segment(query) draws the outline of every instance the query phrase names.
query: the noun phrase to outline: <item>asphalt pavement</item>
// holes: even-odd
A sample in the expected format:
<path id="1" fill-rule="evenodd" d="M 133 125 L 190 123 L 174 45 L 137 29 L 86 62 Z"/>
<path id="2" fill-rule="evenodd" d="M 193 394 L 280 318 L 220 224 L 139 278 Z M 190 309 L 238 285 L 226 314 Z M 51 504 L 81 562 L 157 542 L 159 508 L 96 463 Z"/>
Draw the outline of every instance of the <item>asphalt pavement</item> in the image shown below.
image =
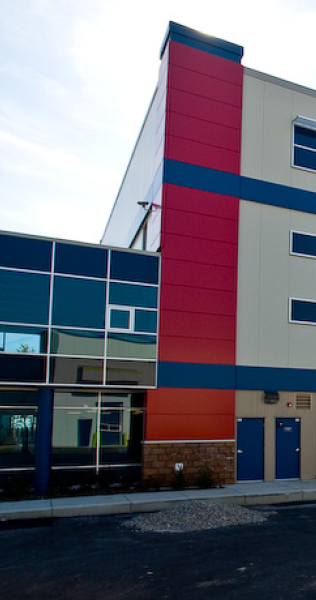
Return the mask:
<path id="1" fill-rule="evenodd" d="M 123 525 L 134 515 L 126 514 L 57 519 L 48 519 L 8 522 L 0 524 L 0 574 L 1 578 L 0 597 L 18 600 L 246 600 L 314 600 L 316 596 L 316 505 L 274 505 L 270 507 L 257 506 L 256 510 L 269 512 L 267 520 L 260 525 L 243 525 L 186 533 L 142 533 Z"/>

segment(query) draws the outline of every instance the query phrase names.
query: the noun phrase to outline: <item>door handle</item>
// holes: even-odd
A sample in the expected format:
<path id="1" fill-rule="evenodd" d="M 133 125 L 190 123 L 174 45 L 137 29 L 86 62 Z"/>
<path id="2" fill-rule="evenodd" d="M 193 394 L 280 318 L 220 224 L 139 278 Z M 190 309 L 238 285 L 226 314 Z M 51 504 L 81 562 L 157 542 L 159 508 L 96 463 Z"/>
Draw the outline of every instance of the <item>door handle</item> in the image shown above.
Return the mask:
<path id="1" fill-rule="evenodd" d="M 300 448 L 295 448 L 295 452 L 298 452 L 296 453 L 300 452 Z"/>
<path id="2" fill-rule="evenodd" d="M 238 454 L 242 454 L 243 452 L 243 450 L 239 449 L 237 451 Z"/>

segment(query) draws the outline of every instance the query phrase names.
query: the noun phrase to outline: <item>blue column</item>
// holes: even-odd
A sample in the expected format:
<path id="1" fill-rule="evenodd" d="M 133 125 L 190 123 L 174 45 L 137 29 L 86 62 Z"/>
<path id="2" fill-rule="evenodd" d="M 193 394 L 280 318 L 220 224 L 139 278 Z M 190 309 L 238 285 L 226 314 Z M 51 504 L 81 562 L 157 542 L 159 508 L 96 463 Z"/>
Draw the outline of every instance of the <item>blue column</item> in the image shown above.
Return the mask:
<path id="1" fill-rule="evenodd" d="M 47 495 L 49 488 L 51 465 L 51 448 L 52 434 L 53 412 L 54 393 L 53 389 L 47 388 L 42 388 L 39 393 L 39 399 L 37 419 L 36 455 L 35 465 L 36 469 L 35 474 L 35 490 L 37 495 L 42 496 Z"/>

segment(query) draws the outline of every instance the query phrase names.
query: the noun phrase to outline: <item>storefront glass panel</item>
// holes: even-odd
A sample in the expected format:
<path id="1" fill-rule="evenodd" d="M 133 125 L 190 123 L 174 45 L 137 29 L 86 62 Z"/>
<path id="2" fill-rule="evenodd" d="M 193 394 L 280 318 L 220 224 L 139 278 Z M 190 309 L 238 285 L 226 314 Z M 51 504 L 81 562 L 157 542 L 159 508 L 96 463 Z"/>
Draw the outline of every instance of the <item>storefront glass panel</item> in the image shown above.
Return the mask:
<path id="1" fill-rule="evenodd" d="M 7 322 L 44 325 L 48 323 L 49 298 L 50 280 L 49 275 L 31 273 L 0 270 L 0 318 L 2 322 Z"/>
<path id="2" fill-rule="evenodd" d="M 156 373 L 156 362 L 129 361 L 109 359 L 108 358 L 106 366 L 106 384 L 111 385 L 140 386 L 147 387 L 155 385 Z"/>
<path id="3" fill-rule="evenodd" d="M 156 338 L 155 336 L 118 333 L 108 333 L 107 342 L 107 356 L 112 357 L 125 358 L 156 359 Z"/>
<path id="4" fill-rule="evenodd" d="M 28 327 L 9 325 L 0 325 L 0 351 L 11 353 L 36 354 L 47 352 L 47 329 L 45 328 Z"/>
<path id="5" fill-rule="evenodd" d="M 55 392 L 53 425 L 52 454 L 52 462 L 53 466 L 64 466 L 75 465 L 88 466 L 86 465 L 96 466 L 97 460 L 97 439 L 98 407 L 98 395 L 94 393 L 81 394 L 77 394 L 70 392 Z"/>
<path id="6" fill-rule="evenodd" d="M 85 358 L 50 358 L 50 382 L 55 383 L 80 384 L 83 385 L 102 385 L 103 379 L 103 360 Z"/>
<path id="7" fill-rule="evenodd" d="M 104 356 L 104 333 L 91 331 L 60 329 L 53 329 L 51 333 L 51 341 L 50 350 L 51 354 L 85 355 L 98 356 Z"/>
<path id="8" fill-rule="evenodd" d="M 69 326 L 87 328 L 103 329 L 105 325 L 105 306 L 106 286 L 105 282 L 66 277 L 60 277 L 56 276 L 54 280 L 53 311 L 52 321 L 54 325 Z"/>
<path id="9" fill-rule="evenodd" d="M 55 259 L 55 267 L 54 269 L 56 273 L 65 273 L 93 277 L 105 278 L 107 273 L 107 250 L 103 248 L 99 248 L 62 243 L 56 242 Z"/>

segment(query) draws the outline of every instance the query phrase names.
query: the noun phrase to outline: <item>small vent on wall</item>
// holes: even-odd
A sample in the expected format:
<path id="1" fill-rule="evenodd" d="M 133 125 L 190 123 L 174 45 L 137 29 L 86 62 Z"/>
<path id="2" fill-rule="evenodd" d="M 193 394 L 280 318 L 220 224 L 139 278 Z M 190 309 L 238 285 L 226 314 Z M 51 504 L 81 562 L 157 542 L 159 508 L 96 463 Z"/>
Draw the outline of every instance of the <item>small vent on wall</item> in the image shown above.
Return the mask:
<path id="1" fill-rule="evenodd" d="M 310 410 L 311 408 L 311 394 L 297 394 L 296 396 L 296 400 L 295 405 L 296 409 L 303 410 L 301 409 Z"/>

